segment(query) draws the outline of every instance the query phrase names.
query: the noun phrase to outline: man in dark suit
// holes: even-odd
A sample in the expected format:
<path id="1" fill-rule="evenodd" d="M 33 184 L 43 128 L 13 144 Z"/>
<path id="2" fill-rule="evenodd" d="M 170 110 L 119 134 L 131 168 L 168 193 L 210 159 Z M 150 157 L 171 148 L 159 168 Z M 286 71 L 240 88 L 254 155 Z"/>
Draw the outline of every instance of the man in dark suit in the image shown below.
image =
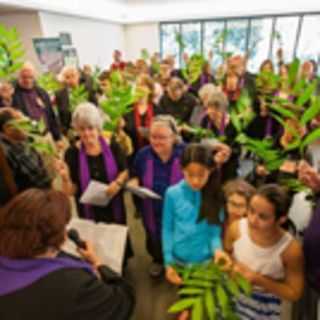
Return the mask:
<path id="1" fill-rule="evenodd" d="M 17 109 L 30 118 L 37 121 L 44 119 L 48 130 L 52 135 L 55 141 L 57 141 L 61 139 L 60 129 L 54 112 L 52 106 L 48 93 L 43 89 L 38 86 L 35 81 L 35 70 L 32 64 L 26 62 L 20 71 L 18 76 L 18 80 L 15 86 L 14 93 L 12 100 L 12 106 Z"/>

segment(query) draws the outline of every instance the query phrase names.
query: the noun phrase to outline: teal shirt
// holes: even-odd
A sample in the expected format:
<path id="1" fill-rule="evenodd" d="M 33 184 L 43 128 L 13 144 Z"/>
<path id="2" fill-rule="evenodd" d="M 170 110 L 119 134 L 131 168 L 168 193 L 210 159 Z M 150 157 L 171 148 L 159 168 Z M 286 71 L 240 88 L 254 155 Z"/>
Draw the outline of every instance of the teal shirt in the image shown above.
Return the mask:
<path id="1" fill-rule="evenodd" d="M 162 242 L 164 259 L 165 265 L 170 265 L 176 262 L 185 264 L 194 263 L 199 263 L 207 261 L 213 257 L 216 249 L 222 248 L 221 235 L 222 230 L 220 226 L 216 225 L 208 224 L 205 219 L 198 221 L 201 204 L 201 191 L 194 191 L 183 179 L 181 182 L 167 189 L 164 201 L 162 228 Z"/>

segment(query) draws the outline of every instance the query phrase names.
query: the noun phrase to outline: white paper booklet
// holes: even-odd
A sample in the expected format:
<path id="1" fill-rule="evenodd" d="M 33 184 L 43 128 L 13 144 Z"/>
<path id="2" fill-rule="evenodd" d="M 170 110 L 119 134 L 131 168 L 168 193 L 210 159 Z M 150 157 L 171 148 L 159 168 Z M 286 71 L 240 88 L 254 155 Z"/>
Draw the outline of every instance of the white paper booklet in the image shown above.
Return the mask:
<path id="1" fill-rule="evenodd" d="M 143 198 L 143 199 L 148 198 L 160 200 L 161 198 L 161 196 L 151 190 L 147 188 L 141 187 L 137 187 L 126 185 L 124 189 L 130 192 L 131 192 L 137 196 Z"/>
<path id="2" fill-rule="evenodd" d="M 96 223 L 90 220 L 76 218 L 72 219 L 67 228 L 68 229 L 74 228 L 78 231 L 81 239 L 85 241 L 88 240 L 93 243 L 96 254 L 100 257 L 103 263 L 116 272 L 120 274 L 122 273 L 122 267 L 127 239 L 128 227 L 122 225 L 114 224 Z M 62 249 L 66 252 L 79 257 L 75 244 L 70 240 L 68 239 L 65 243 Z"/>
<path id="3" fill-rule="evenodd" d="M 107 196 L 106 191 L 109 185 L 95 180 L 91 180 L 89 184 L 86 189 L 82 195 L 80 199 L 80 203 L 93 205 L 100 206 L 105 206 L 110 202 L 111 198 Z"/>

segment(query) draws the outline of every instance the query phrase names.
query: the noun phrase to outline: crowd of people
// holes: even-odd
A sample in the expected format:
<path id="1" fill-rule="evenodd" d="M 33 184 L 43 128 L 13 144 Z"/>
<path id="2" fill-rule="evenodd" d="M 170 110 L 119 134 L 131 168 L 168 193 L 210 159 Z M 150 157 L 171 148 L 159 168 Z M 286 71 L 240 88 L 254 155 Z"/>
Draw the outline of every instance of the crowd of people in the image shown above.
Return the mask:
<path id="1" fill-rule="evenodd" d="M 152 278 L 164 277 L 176 287 L 184 283 L 174 266 L 224 261 L 228 268 L 237 271 L 253 285 L 251 297 L 241 297 L 236 303 L 236 312 L 241 319 L 280 319 L 281 300 L 298 301 L 306 293 L 317 297 L 320 287 L 320 261 L 317 257 L 317 245 L 320 238 L 319 204 L 320 174 L 305 155 L 290 147 L 295 140 L 297 130 L 300 140 L 320 125 L 320 103 L 307 123 L 302 124 L 297 120 L 319 95 L 320 84 L 317 80 L 317 65 L 313 60 L 301 62 L 292 83 L 292 62 L 285 64 L 280 49 L 276 65 L 270 60 L 263 61 L 258 74 L 247 72 L 247 58 L 239 55 L 232 56 L 214 71 L 209 56 L 203 63 L 195 81 L 190 82 L 183 68 L 177 70 L 174 56 L 162 58 L 156 53 L 149 60 L 139 59 L 135 63 L 124 61 L 120 51 L 116 50 L 113 57 L 114 62 L 95 79 L 91 67 L 87 66 L 80 70 L 72 66 L 65 66 L 58 77 L 62 87 L 57 92 L 48 92 L 37 84 L 36 69 L 28 62 L 18 72 L 15 82 L 2 81 L 0 87 L 0 318 L 5 320 L 27 318 L 39 319 L 44 316 L 49 319 L 104 319 L 121 320 L 130 319 L 134 308 L 134 290 L 127 281 L 102 263 L 89 242 L 79 252 L 83 259 L 79 260 L 61 251 L 71 213 L 69 197 L 74 196 L 79 217 L 105 223 L 127 224 L 128 208 L 124 201 L 124 186 L 142 186 L 155 192 L 161 199 L 133 197 L 133 203 L 141 217 L 146 237 L 146 248 L 153 261 L 148 270 Z M 140 93 L 128 110 L 119 120 L 114 132 L 106 132 L 104 124 L 109 121 L 99 104 L 109 99 L 115 72 Z M 288 224 L 288 214 L 295 191 L 282 184 L 284 176 L 295 179 L 312 190 L 314 206 L 311 221 L 305 230 L 296 230 L 294 223 Z M 13 123 L 25 117 L 37 122 L 42 120 L 60 156 L 53 159 L 50 168 L 39 152 L 30 146 L 29 136 Z M 285 158 L 275 170 L 270 169 L 264 159 L 246 149 L 239 138 L 240 133 L 255 141 L 269 141 L 275 151 L 285 151 Z M 106 193 L 112 200 L 105 207 L 80 203 L 80 199 L 92 179 L 108 184 Z M 233 113 L 246 95 L 246 111 L 252 118 L 240 130 Z M 87 93 L 87 100 L 72 108 L 70 91 L 82 85 Z M 312 87 L 311 98 L 302 102 L 293 87 L 299 80 L 305 89 Z M 287 109 L 282 122 L 278 120 L 270 106 L 278 98 Z M 297 307 L 297 319 L 316 320 L 315 305 L 306 311 Z M 124 260 L 125 269 L 134 253 L 129 231 Z M 243 174 L 242 163 L 249 159 L 253 164 L 251 170 Z M 179 315 L 179 319 L 190 319 L 190 312 L 186 310 Z M 192 58 L 184 54 L 184 65 L 188 65 Z M 60 180 L 59 192 L 53 181 L 57 176 Z M 245 115 L 237 112 L 238 121 Z"/>

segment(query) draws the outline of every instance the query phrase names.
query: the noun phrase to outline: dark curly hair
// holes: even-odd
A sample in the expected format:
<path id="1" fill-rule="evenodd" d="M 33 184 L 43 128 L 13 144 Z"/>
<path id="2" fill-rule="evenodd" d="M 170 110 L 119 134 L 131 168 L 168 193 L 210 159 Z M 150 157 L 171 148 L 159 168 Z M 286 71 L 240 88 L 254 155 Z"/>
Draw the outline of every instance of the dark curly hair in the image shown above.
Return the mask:
<path id="1" fill-rule="evenodd" d="M 23 258 L 31 258 L 43 254 L 50 248 L 59 249 L 65 239 L 65 229 L 71 217 L 71 207 L 68 197 L 64 194 L 58 191 L 48 189 L 44 190 L 38 189 L 29 189 L 17 195 L 7 205 L 0 209 L 0 256 L 16 259 Z"/>

